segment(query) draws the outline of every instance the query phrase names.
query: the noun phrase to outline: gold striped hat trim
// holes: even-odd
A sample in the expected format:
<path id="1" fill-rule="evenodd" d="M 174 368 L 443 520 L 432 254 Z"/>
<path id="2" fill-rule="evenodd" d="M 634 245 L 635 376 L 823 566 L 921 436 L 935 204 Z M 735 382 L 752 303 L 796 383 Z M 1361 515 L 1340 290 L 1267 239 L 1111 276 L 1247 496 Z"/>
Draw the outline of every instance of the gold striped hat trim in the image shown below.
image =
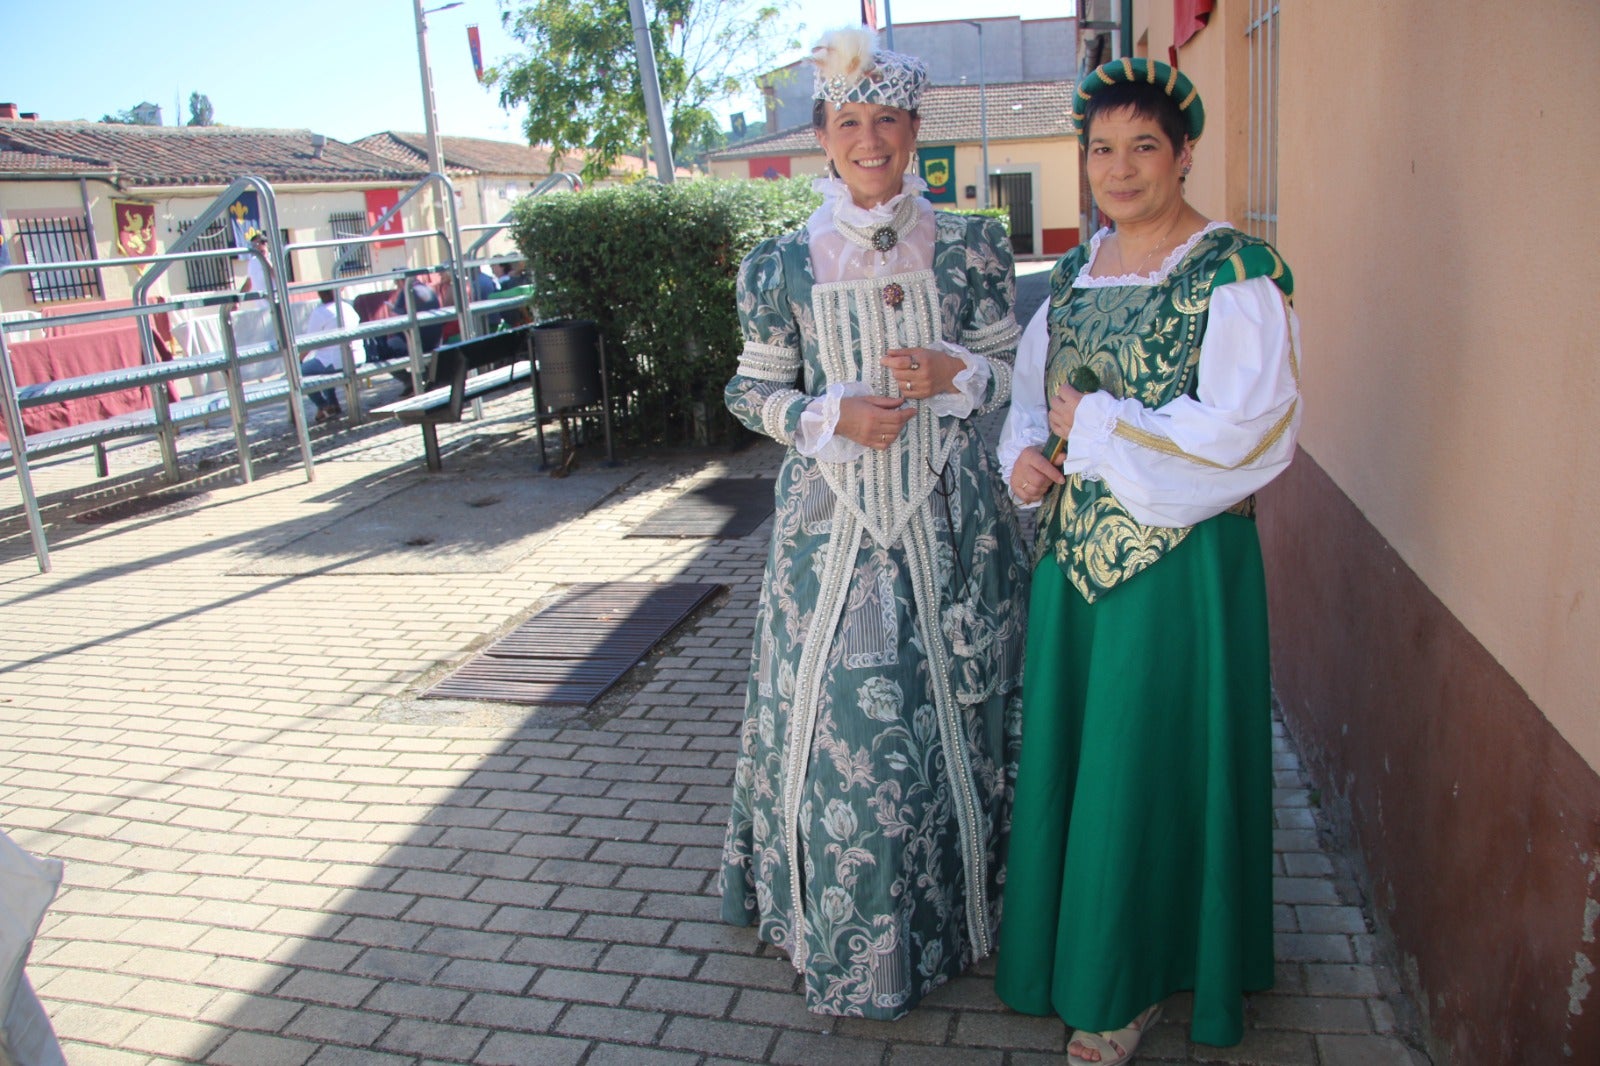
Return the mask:
<path id="1" fill-rule="evenodd" d="M 1100 86 L 1112 86 L 1122 82 L 1131 83 L 1142 82 L 1158 86 L 1167 95 L 1176 99 L 1175 94 L 1185 84 L 1189 85 L 1188 94 L 1177 106 L 1182 114 L 1199 102 L 1198 88 L 1188 81 L 1179 69 L 1147 58 L 1139 57 L 1123 57 L 1100 65 L 1080 82 L 1073 96 L 1071 113 L 1081 141 L 1083 134 L 1083 122 L 1092 91 Z M 1160 68 L 1165 66 L 1168 72 L 1164 80 L 1160 77 Z M 1189 135 L 1191 142 L 1198 141 L 1199 137 L 1198 133 Z M 1091 84 L 1089 78 L 1094 78 L 1098 85 Z"/>

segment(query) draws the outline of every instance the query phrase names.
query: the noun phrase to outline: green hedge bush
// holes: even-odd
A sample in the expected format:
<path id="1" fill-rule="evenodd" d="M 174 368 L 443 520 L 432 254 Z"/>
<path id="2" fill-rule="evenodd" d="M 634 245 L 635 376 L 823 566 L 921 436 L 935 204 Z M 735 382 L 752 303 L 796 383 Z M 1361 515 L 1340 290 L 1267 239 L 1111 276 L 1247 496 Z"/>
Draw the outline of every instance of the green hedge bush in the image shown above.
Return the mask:
<path id="1" fill-rule="evenodd" d="M 735 303 L 735 284 L 739 262 L 760 240 L 799 228 L 821 201 L 807 177 L 775 181 L 702 180 L 663 185 L 653 182 L 528 198 L 516 204 L 512 233 L 526 259 L 540 317 L 594 320 L 605 338 L 615 433 L 625 442 L 638 445 L 742 441 L 746 432 L 725 409 L 722 391 L 735 371 L 742 345 Z"/>
<path id="2" fill-rule="evenodd" d="M 615 430 L 622 440 L 637 444 L 735 440 L 737 425 L 722 404 L 723 388 L 735 371 L 741 346 L 734 291 L 740 259 L 760 240 L 799 227 L 819 201 L 804 178 L 781 181 L 692 181 L 663 185 L 651 182 L 525 199 L 516 205 L 513 232 L 528 266 L 539 316 L 594 320 L 606 341 Z"/>

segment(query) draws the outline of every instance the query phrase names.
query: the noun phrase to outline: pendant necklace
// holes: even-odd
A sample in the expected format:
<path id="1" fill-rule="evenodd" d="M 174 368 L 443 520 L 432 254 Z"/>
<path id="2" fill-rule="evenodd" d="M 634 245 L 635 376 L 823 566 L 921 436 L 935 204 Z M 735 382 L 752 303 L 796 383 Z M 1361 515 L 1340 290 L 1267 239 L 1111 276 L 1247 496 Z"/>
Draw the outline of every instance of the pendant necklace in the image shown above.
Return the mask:
<path id="1" fill-rule="evenodd" d="M 1158 240 L 1137 264 L 1132 271 L 1122 269 L 1125 265 L 1122 249 L 1122 233 L 1117 234 L 1117 250 L 1119 266 L 1118 274 L 1122 276 L 1141 276 L 1142 269 L 1156 251 L 1160 250 L 1175 229 L 1182 215 L 1178 215 Z"/>
<path id="2" fill-rule="evenodd" d="M 854 224 L 841 217 L 841 211 L 837 208 L 834 215 L 835 226 L 844 237 L 852 243 L 868 251 L 877 251 L 880 255 L 880 265 L 886 263 L 888 252 L 899 244 L 901 239 L 915 227 L 917 220 L 917 202 L 919 198 L 915 193 L 907 193 L 896 206 L 888 222 L 870 228 Z M 840 209 L 845 205 L 841 199 Z"/>

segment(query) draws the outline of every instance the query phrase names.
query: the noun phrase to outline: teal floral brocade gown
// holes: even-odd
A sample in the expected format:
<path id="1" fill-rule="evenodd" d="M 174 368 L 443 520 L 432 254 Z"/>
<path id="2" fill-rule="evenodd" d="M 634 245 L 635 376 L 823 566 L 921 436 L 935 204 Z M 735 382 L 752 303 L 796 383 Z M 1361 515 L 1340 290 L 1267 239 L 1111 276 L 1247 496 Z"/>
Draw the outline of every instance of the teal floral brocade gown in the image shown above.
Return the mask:
<path id="1" fill-rule="evenodd" d="M 1006 403 L 1017 333 L 1009 245 L 995 223 L 940 214 L 936 216 L 932 269 L 818 285 L 806 230 L 762 243 L 743 263 L 738 297 L 747 350 L 727 391 L 728 407 L 748 426 L 790 444 L 776 480 L 774 529 L 756 620 L 752 668 L 721 880 L 723 916 L 786 951 L 805 978 L 806 1005 L 816 1013 L 893 1020 L 992 948 L 997 926 L 1020 729 L 1020 684 L 1029 564 L 1011 503 L 973 424 L 976 415 Z M 861 381 L 878 395 L 893 395 L 894 383 L 877 361 L 886 347 L 937 347 L 942 338 L 990 362 L 984 406 L 965 417 L 937 415 L 924 404 L 893 447 L 843 463 L 810 458 L 791 445 L 801 413 L 835 381 Z"/>

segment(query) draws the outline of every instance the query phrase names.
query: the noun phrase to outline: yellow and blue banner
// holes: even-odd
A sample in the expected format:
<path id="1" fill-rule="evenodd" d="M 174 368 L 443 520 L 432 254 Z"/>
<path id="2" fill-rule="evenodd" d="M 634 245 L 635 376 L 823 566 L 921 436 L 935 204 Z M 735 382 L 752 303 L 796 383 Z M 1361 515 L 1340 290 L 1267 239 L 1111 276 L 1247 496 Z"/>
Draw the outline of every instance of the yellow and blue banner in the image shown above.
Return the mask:
<path id="1" fill-rule="evenodd" d="M 956 203 L 955 146 L 937 147 L 925 147 L 919 146 L 917 150 L 921 176 L 928 186 L 926 197 L 932 203 Z"/>

